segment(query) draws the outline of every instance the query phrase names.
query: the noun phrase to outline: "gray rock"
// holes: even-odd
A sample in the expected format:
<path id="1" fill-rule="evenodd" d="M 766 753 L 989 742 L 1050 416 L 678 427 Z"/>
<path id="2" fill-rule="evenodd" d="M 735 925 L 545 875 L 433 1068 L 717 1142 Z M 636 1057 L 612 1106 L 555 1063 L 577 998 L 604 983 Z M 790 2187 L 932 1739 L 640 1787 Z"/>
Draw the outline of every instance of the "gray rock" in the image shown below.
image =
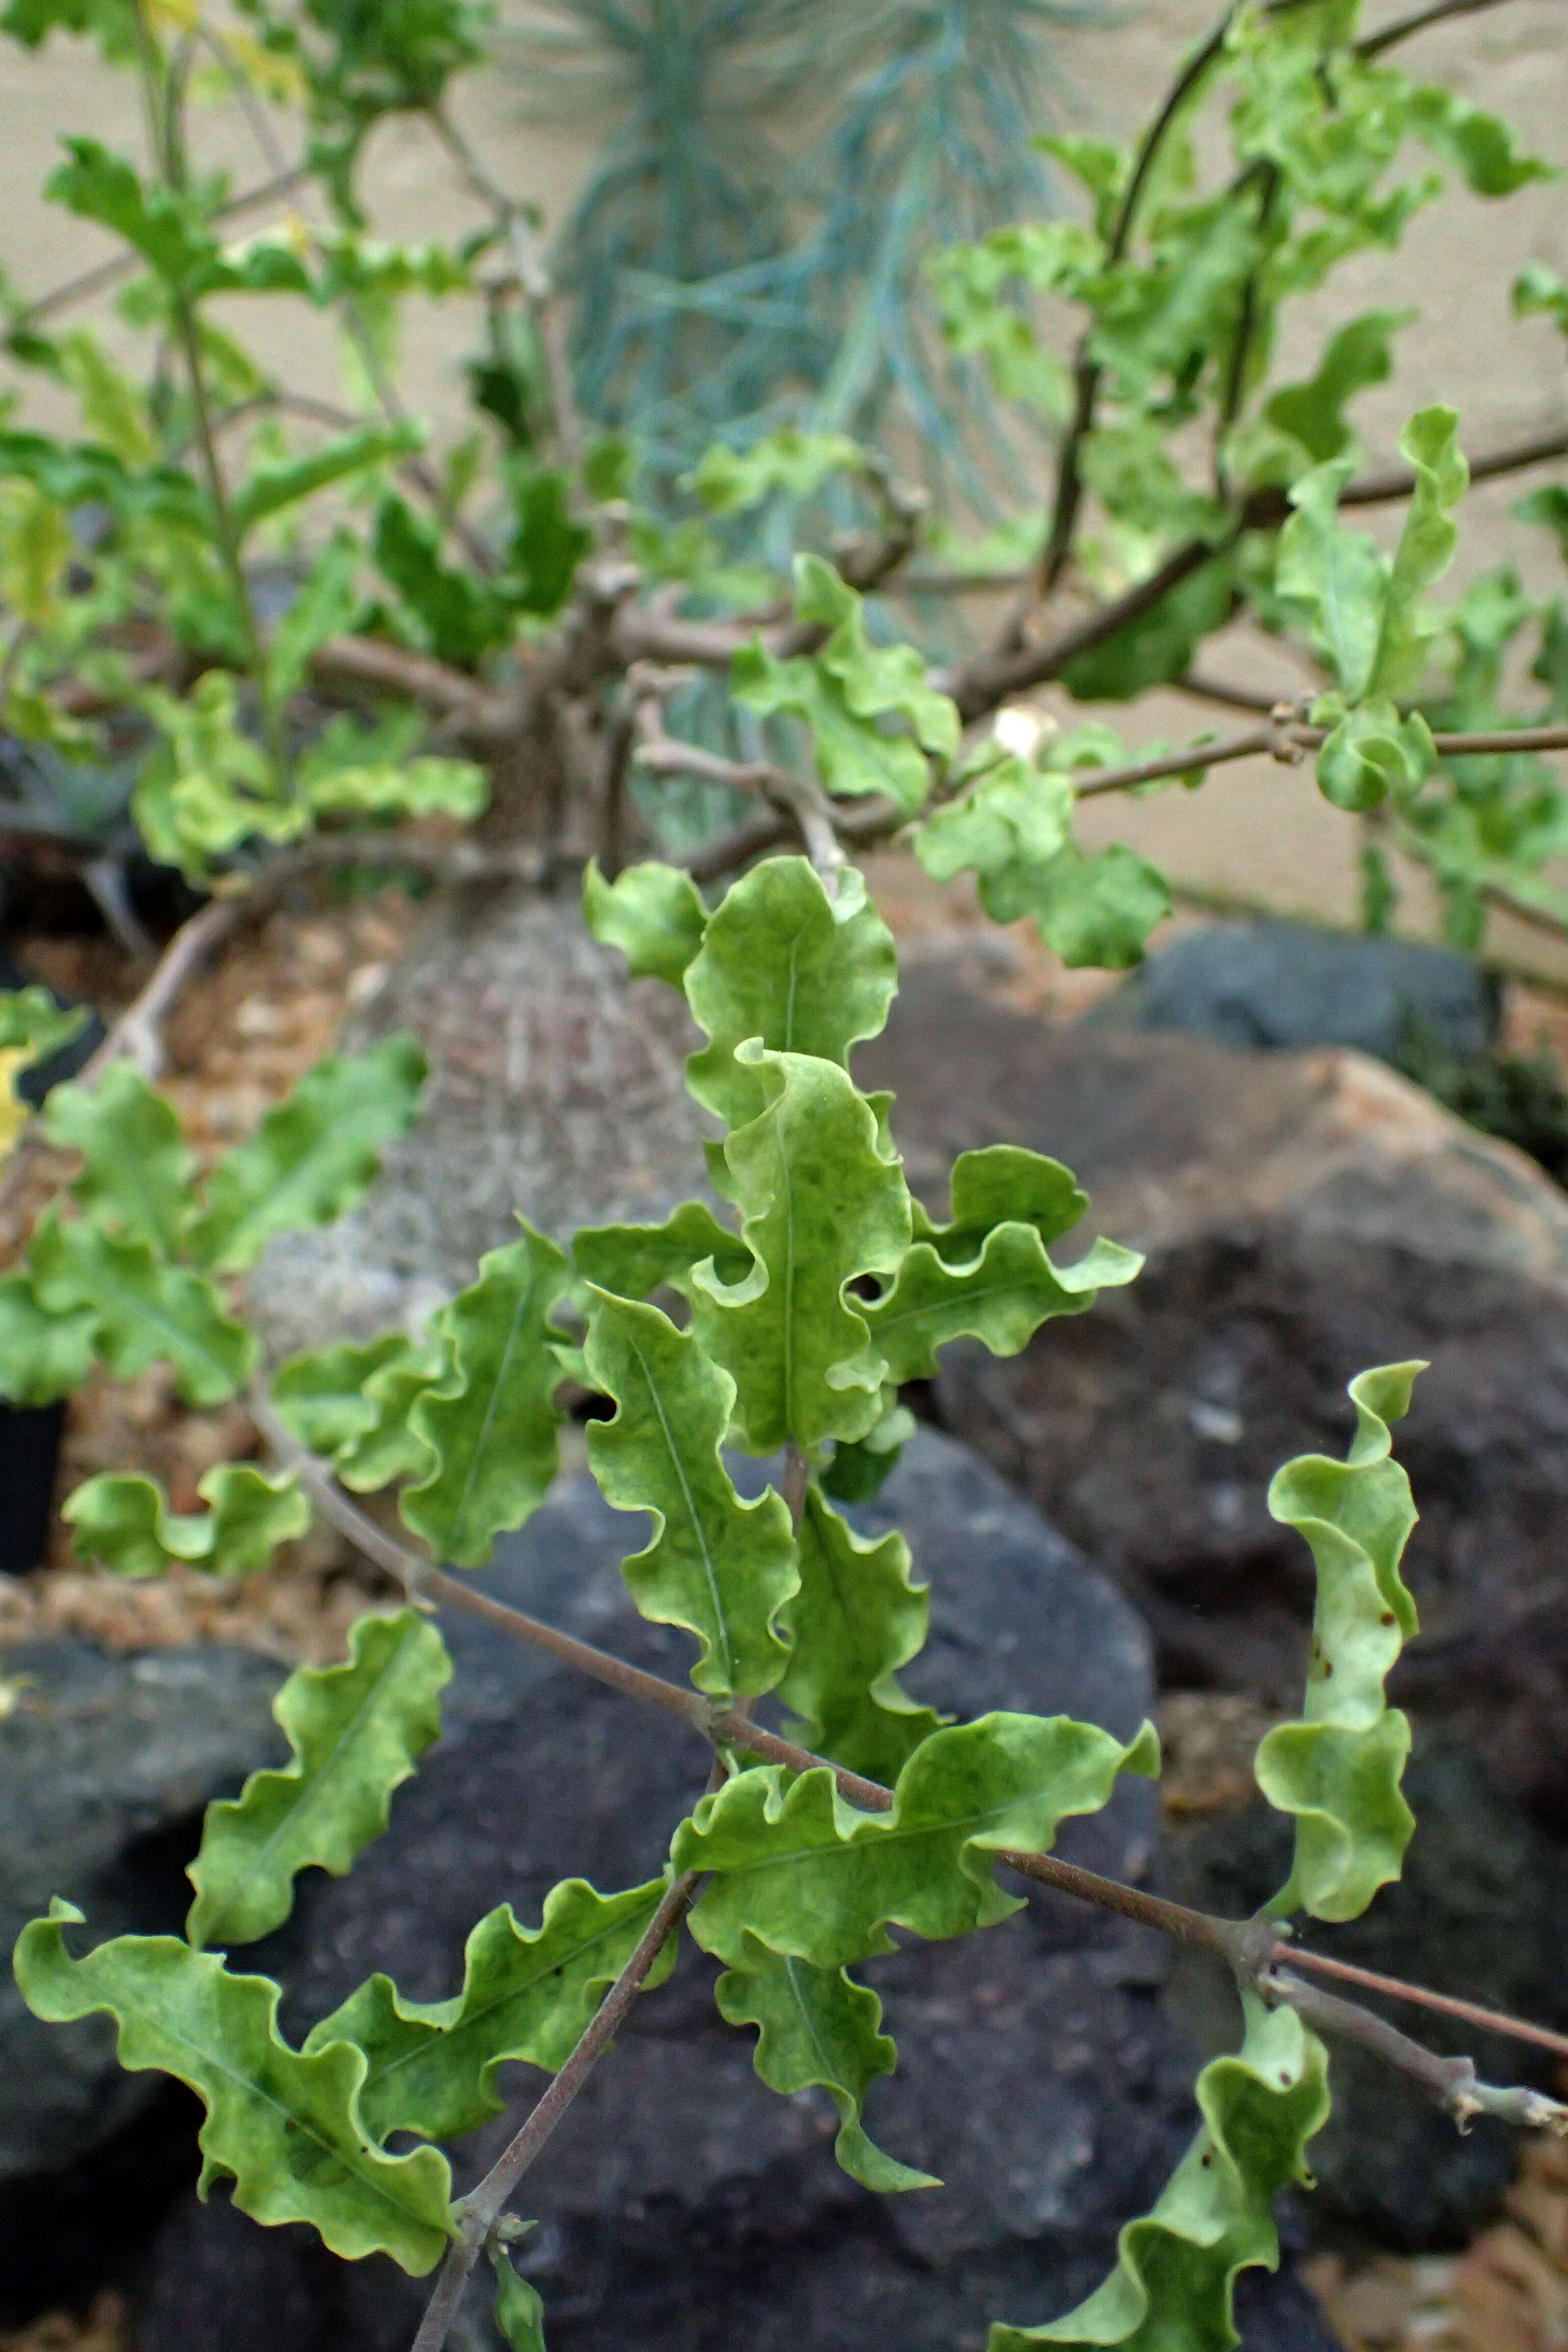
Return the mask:
<path id="1" fill-rule="evenodd" d="M 1089 1230 L 1105 1231 L 1149 1254 L 1145 1273 L 1081 1318 L 1049 1324 L 1018 1358 L 1001 1362 L 966 1346 L 948 1349 L 934 1400 L 943 1421 L 1026 1487 L 1049 1518 L 1125 1585 L 1152 1625 L 1163 1684 L 1246 1690 L 1289 1705 L 1301 1688 L 1313 1580 L 1306 1547 L 1267 1515 L 1267 1482 L 1279 1463 L 1306 1450 L 1343 1453 L 1352 1423 L 1343 1384 L 1369 1363 L 1428 1359 L 1397 1442 L 1423 1516 L 1406 1559 L 1426 1630 L 1395 1678 L 1400 1696 L 1473 1737 L 1504 1786 L 1568 1827 L 1568 1576 L 1560 1538 L 1568 1491 L 1568 1200 L 1523 1156 L 1468 1129 L 1394 1074 L 1357 1054 L 1244 1055 L 1184 1036 L 1054 1029 L 958 990 L 931 967 L 910 973 L 886 1035 L 859 1051 L 860 1083 L 897 1089 L 893 1125 L 915 1188 L 938 1202 L 959 1150 L 1015 1140 L 1064 1159 L 1094 1197 Z"/>
<path id="2" fill-rule="evenodd" d="M 1050 1897 L 995 1931 L 947 1945 L 911 1948 L 870 1967 L 901 2049 L 900 2073 L 872 2094 L 869 2127 L 892 2151 L 945 2179 L 945 2190 L 879 2201 L 848 2182 L 830 2156 L 835 2117 L 817 2094 L 780 2101 L 755 2080 L 749 2042 L 716 2019 L 710 1965 L 689 1946 L 669 1984 L 640 2004 L 528 2183 L 527 2206 L 541 2221 L 523 2255 L 546 2300 L 551 2352 L 706 2352 L 742 2339 L 763 2352 L 933 2352 L 981 2347 L 991 2317 L 1038 2318 L 1081 2295 L 1111 2259 L 1117 2223 L 1148 2203 L 1190 2126 L 1190 2053 L 1158 2003 L 1164 1953 L 1128 1924 Z M 703 1785 L 705 1755 L 682 1729 L 456 1615 L 446 1625 L 458 1666 L 442 1740 L 396 1801 L 392 1826 L 343 1882 L 312 1878 L 288 1928 L 250 1957 L 287 1982 L 286 2028 L 298 2034 L 376 1966 L 417 1998 L 450 1990 L 471 1921 L 501 1898 L 529 1916 L 556 1877 L 574 1872 L 616 1885 L 658 1868 L 672 1826 Z M 933 1640 L 906 1679 L 918 1695 L 965 1717 L 995 1704 L 1071 1709 L 1130 1733 L 1152 1695 L 1147 1641 L 1129 1607 L 1001 1481 L 949 1442 L 922 1433 L 863 1524 L 907 1524 L 933 1587 Z M 149 2252 L 138 2298 L 142 2345 L 201 2344 L 204 2352 L 388 2352 L 405 2345 L 426 2291 L 379 2263 L 346 2269 L 297 2231 L 265 2231 L 194 2199 L 179 2203 Z M 639 1536 L 580 1479 L 541 1511 L 482 1580 L 489 1589 L 666 1675 L 681 1673 L 687 1643 L 629 1610 L 616 1568 Z M 1131 1783 L 1100 1820 L 1069 1826 L 1063 1851 L 1136 1877 L 1151 1854 L 1152 1791 Z M 1248 2344 L 1265 2352 L 1330 2352 L 1330 2336 L 1289 2282 L 1262 2289 Z M 456 2151 L 459 2182 L 470 2180 L 505 2139 L 503 2121 Z M 490 2343 L 482 2295 L 476 2292 L 468 2342 Z"/>
<path id="3" fill-rule="evenodd" d="M 8 1956 L 19 1928 L 59 1894 L 79 1905 L 99 1937 L 133 1927 L 152 1932 L 179 1928 L 191 1898 L 183 1864 L 195 1851 L 202 1807 L 278 1754 L 282 1742 L 269 1710 L 281 1670 L 252 1654 L 224 1646 L 111 1656 L 81 1641 L 58 1638 L 9 1647 L 0 1658 L 18 1701 L 0 1721 L 0 1947 Z M 65 2029 L 41 2023 L 27 2011 L 7 1968 L 0 1989 L 0 2186 L 62 2168 L 104 2144 L 156 2094 L 156 2077 L 122 2072 L 114 2059 L 112 2022 L 92 2019 Z"/>
<path id="4" fill-rule="evenodd" d="M 455 892 L 349 1024 L 343 1049 L 358 1052 L 395 1031 L 414 1030 L 425 1043 L 432 1066 L 421 1119 L 384 1157 L 382 1174 L 361 1206 L 327 1231 L 275 1238 L 248 1285 L 250 1313 L 274 1357 L 339 1338 L 365 1339 L 402 1324 L 416 1328 L 433 1307 L 471 1280 L 479 1255 L 516 1237 L 516 1214 L 562 1240 L 584 1223 L 659 1219 L 680 1200 L 706 1192 L 701 1138 L 715 1130 L 684 1090 L 684 1056 L 700 1041 L 678 994 L 659 981 L 626 982 L 623 958 L 588 937 L 574 894 Z"/>
<path id="5" fill-rule="evenodd" d="M 1437 1736 L 1417 1739 L 1404 1785 L 1418 1822 L 1398 1885 L 1384 1889 L 1363 1919 L 1334 1929 L 1312 1928 L 1312 1946 L 1376 1970 L 1542 2021 L 1562 2019 L 1568 1972 L 1568 1870 L 1562 1849 L 1542 1835 L 1492 1784 L 1468 1745 Z M 1333 2048 L 1334 2115 L 1312 2146 L 1313 2219 L 1342 2222 L 1397 2249 L 1415 2252 L 1461 2244 L 1499 2200 L 1513 2172 L 1517 2148 L 1506 2127 L 1481 2117 L 1462 2138 L 1441 2111 L 1371 2055 L 1342 2042 Z M 1242 1916 L 1266 1901 L 1289 1873 L 1291 1826 L 1261 1803 L 1237 1816 L 1187 1826 L 1170 1842 L 1162 1874 L 1179 1900 Z M 1552 2063 L 1519 2044 L 1425 2012 L 1398 2018 L 1433 2049 L 1472 2056 L 1484 2080 L 1552 2083 Z M 1237 2010 L 1233 1989 L 1185 1951 L 1175 1959 L 1174 2004 L 1205 2043 L 1226 2047 Z"/>
<path id="6" fill-rule="evenodd" d="M 1470 959 L 1438 948 L 1316 929 L 1300 923 L 1261 921 L 1205 926 L 1155 953 L 1088 1018 L 1093 1024 L 1183 1032 L 1236 1047 L 1280 1048 L 1339 1045 L 1395 1062 L 1415 1032 L 1458 1059 L 1494 1046 L 1500 1024 L 1500 989 L 1496 978 Z"/>

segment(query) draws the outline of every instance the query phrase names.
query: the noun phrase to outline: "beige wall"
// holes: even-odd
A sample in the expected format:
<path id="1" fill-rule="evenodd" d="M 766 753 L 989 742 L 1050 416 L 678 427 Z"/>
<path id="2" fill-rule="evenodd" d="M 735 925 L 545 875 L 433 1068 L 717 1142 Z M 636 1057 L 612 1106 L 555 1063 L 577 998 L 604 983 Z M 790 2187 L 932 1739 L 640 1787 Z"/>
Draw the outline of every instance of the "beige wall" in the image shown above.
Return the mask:
<path id="1" fill-rule="evenodd" d="M 1475 452 L 1568 419 L 1568 375 L 1561 340 L 1544 320 L 1514 321 L 1507 293 L 1518 268 L 1533 257 L 1568 272 L 1568 187 L 1531 185 L 1500 205 L 1451 194 L 1415 220 L 1398 256 L 1360 257 L 1335 275 L 1331 294 L 1298 304 L 1287 325 L 1279 362 L 1286 373 L 1310 373 L 1325 333 L 1342 318 L 1369 308 L 1418 306 L 1422 318 L 1399 339 L 1396 378 L 1363 398 L 1355 414 L 1373 460 L 1391 458 L 1399 425 L 1414 406 L 1442 397 L 1462 410 L 1467 445 Z M 1183 793 L 1091 814 L 1091 834 L 1135 841 L 1191 883 L 1344 916 L 1353 908 L 1353 830 L 1318 799 L 1309 775 L 1265 765 L 1219 772 L 1195 800 Z M 55 39 L 37 57 L 0 42 L 0 120 L 5 126 L 0 257 L 24 289 L 41 289 L 99 257 L 107 242 L 37 197 L 61 129 L 86 129 L 113 144 L 133 147 L 139 131 L 130 81 L 100 67 L 85 45 Z M 1536 151 L 1568 163 L 1568 0 L 1512 0 L 1432 28 L 1403 53 L 1410 67 L 1510 117 Z M 1121 29 L 1061 35 L 1061 59 L 1078 89 L 1086 126 L 1126 131 L 1160 93 L 1183 47 L 1213 21 L 1213 0 L 1132 0 Z M 470 78 L 458 91 L 460 118 L 497 173 L 559 219 L 587 160 L 583 144 L 525 117 L 523 85 L 495 73 Z M 368 173 L 378 225 L 388 236 L 451 236 L 476 217 L 446 158 L 416 124 L 393 123 L 377 134 Z M 411 405 L 447 420 L 461 413 L 460 360 L 475 338 L 467 305 L 424 306 L 410 318 L 405 380 Z M 1468 505 L 1463 571 L 1474 570 L 1528 542 L 1507 515 L 1521 485 L 1510 482 L 1476 490 Z M 228 107 L 203 114 L 199 156 L 229 163 L 238 185 L 266 172 L 243 121 Z M 1237 635 L 1210 663 L 1244 683 L 1290 686 L 1295 675 L 1276 650 Z M 291 380 L 330 394 L 336 360 L 324 322 L 308 347 L 293 307 L 286 312 Z M 1184 698 L 1164 697 L 1138 712 L 1137 735 L 1181 740 L 1206 722 Z M 264 350 L 268 328 L 253 305 L 244 313 Z M 1549 576 L 1544 546 L 1529 551 L 1542 584 Z M 1369 22 L 1405 11 L 1371 0 Z M 1540 944 L 1520 936 L 1512 947 L 1539 961 Z"/>

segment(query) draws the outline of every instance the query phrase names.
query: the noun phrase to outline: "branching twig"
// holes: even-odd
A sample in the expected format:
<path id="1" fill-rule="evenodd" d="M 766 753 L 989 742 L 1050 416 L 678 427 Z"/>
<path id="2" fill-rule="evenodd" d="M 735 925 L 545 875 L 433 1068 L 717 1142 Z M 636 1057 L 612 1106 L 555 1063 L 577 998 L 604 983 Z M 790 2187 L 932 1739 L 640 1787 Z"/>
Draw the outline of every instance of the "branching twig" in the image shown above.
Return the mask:
<path id="1" fill-rule="evenodd" d="M 1268 2000 L 1288 2003 L 1312 2030 L 1352 2042 L 1405 2075 L 1447 2112 L 1463 2132 L 1477 2114 L 1486 2114 L 1517 2126 L 1551 2129 L 1560 2137 L 1568 2135 L 1568 2107 L 1526 2086 L 1496 2087 L 1479 2082 L 1473 2061 L 1465 2055 L 1447 2056 L 1432 2052 L 1370 2011 L 1307 1983 L 1286 1969 L 1273 1968 L 1258 1979 L 1258 1989 Z"/>
<path id="2" fill-rule="evenodd" d="M 1268 724 L 1223 741 L 1203 744 L 1116 769 L 1076 772 L 1085 778 L 1076 785 L 1077 798 L 1087 799 L 1131 789 L 1162 779 L 1258 755 L 1268 755 L 1286 764 L 1295 764 L 1327 739 L 1328 730 L 1301 722 L 1290 704 L 1276 705 Z M 1568 723 L 1533 728 L 1435 734 L 1432 740 L 1440 757 L 1454 758 L 1568 750 Z"/>

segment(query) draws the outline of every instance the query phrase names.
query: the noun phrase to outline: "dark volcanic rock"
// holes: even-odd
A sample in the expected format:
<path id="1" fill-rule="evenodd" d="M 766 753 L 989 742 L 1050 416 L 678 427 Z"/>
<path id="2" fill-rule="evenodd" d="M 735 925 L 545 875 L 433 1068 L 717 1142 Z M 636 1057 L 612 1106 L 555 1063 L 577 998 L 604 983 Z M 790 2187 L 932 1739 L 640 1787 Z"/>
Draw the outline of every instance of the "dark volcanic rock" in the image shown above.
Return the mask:
<path id="1" fill-rule="evenodd" d="M 1501 992 L 1497 979 L 1471 959 L 1435 947 L 1321 929 L 1301 923 L 1259 921 L 1205 926 L 1155 953 L 1088 1018 L 1092 1024 L 1183 1032 L 1237 1048 L 1300 1048 L 1328 1045 L 1352 1048 L 1394 1062 L 1417 1035 L 1461 1060 L 1497 1044 Z"/>
<path id="2" fill-rule="evenodd" d="M 1104 2271 L 1120 2221 L 1147 2204 L 1190 2127 L 1190 2055 L 1159 2006 L 1163 1952 L 1127 1924 L 1051 1898 L 994 1931 L 950 1945 L 911 1948 L 870 1967 L 901 2050 L 899 2074 L 871 2095 L 869 2126 L 892 2152 L 944 2178 L 944 2190 L 879 2201 L 845 2179 L 830 2155 L 836 2118 L 816 2094 L 784 2102 L 755 2080 L 749 2039 L 722 2026 L 710 2001 L 711 1966 L 689 1945 L 671 1982 L 642 2003 L 528 2182 L 526 2264 L 545 2296 L 552 2352 L 710 2352 L 742 2339 L 761 2352 L 978 2352 L 992 2317 L 1034 2320 L 1065 2307 Z M 442 1741 L 395 1802 L 392 1827 L 343 1882 L 312 1879 L 289 1927 L 253 1955 L 289 1986 L 284 2024 L 297 2035 L 376 1966 L 416 1998 L 445 1995 L 457 1980 L 468 1927 L 500 1899 L 531 1916 L 553 1880 L 571 1872 L 621 1885 L 658 1867 L 672 1825 L 702 1787 L 705 1759 L 681 1728 L 455 1617 L 447 1627 L 458 1665 Z M 965 1716 L 996 1704 L 1078 1711 L 1129 1734 L 1152 1695 L 1146 1641 L 1128 1606 L 1019 1499 L 959 1448 L 927 1433 L 910 1447 L 878 1509 L 910 1528 L 933 1589 L 933 1641 L 906 1679 L 918 1695 Z M 205 2352 L 390 2352 L 405 2345 L 426 2291 L 379 2263 L 346 2270 L 297 2231 L 260 2231 L 226 2210 L 179 2203 L 150 2252 L 139 2300 L 144 2347 L 199 2343 Z M 579 1480 L 537 1516 L 484 1580 L 490 1589 L 658 1671 L 680 1673 L 686 1644 L 630 1611 L 616 1570 L 637 1531 Z M 1105 1818 L 1069 1826 L 1063 1850 L 1129 1875 L 1142 1874 L 1151 1849 L 1152 1790 L 1129 1783 Z M 1249 2343 L 1261 2352 L 1329 2352 L 1329 2337 L 1285 2284 L 1263 2290 Z M 501 2121 L 457 2152 L 460 2181 L 491 2160 L 508 2128 Z M 477 2290 L 471 2343 L 490 2341 Z"/>
<path id="3" fill-rule="evenodd" d="M 60 1638 L 12 1646 L 0 1658 L 17 1701 L 0 1722 L 0 1948 L 7 1958 L 19 1928 L 61 1894 L 85 1911 L 95 1936 L 179 1929 L 191 1897 L 183 1867 L 197 1846 L 201 1810 L 213 1795 L 231 1793 L 248 1770 L 275 1758 L 282 1743 L 268 1710 L 281 1669 L 245 1651 L 218 1647 L 113 1657 L 83 1642 Z M 148 2221 L 186 2170 L 190 2105 L 153 2074 L 126 2074 L 114 2059 L 114 2027 L 107 2018 L 60 2027 L 39 2022 L 25 2007 L 7 1964 L 0 1977 L 0 2316 L 36 2309 L 107 2274 L 128 2221 Z"/>
<path id="4" fill-rule="evenodd" d="M 1240 1055 L 1192 1038 L 1048 1027 L 957 990 L 938 968 L 913 971 L 885 1036 L 859 1052 L 860 1083 L 897 1088 L 894 1126 L 915 1189 L 938 1201 L 958 1150 L 1006 1139 L 1065 1159 L 1093 1194 L 1093 1225 L 1148 1252 L 1145 1273 L 1084 1318 L 1048 1325 L 1018 1359 L 999 1362 L 967 1346 L 948 1349 L 936 1399 L 943 1420 L 1029 1491 L 1048 1517 L 1132 1591 L 1153 1627 L 1164 1682 L 1240 1689 L 1289 1704 L 1300 1690 L 1313 1580 L 1307 1549 L 1265 1509 L 1268 1480 L 1279 1463 L 1306 1449 L 1342 1454 L 1352 1423 L 1343 1384 L 1365 1365 L 1415 1356 L 1430 1360 L 1397 1441 L 1423 1516 L 1407 1559 L 1426 1635 L 1399 1671 L 1399 1692 L 1470 1728 L 1507 1785 L 1568 1820 L 1568 1577 L 1561 1539 L 1568 1481 L 1568 1200 L 1519 1153 L 1475 1135 L 1389 1071 L 1355 1054 Z"/>
<path id="5" fill-rule="evenodd" d="M 1404 1781 L 1417 1823 L 1399 1885 L 1383 1890 L 1364 1918 L 1335 1929 L 1313 1928 L 1313 1946 L 1384 1973 L 1418 1979 L 1430 1988 L 1542 2021 L 1562 2019 L 1568 1965 L 1568 1868 L 1562 1850 L 1534 1829 L 1492 1785 L 1469 1748 L 1439 1736 L 1418 1738 Z M 1339 2221 L 1410 2252 L 1461 2243 L 1499 2199 L 1512 2175 L 1518 2148 L 1506 2128 L 1483 2117 L 1461 2138 L 1446 2116 L 1380 2062 L 1350 2044 L 1333 2048 L 1334 2115 L 1311 2148 L 1314 2217 Z M 1260 1802 L 1238 1816 L 1189 1826 L 1171 1840 L 1162 1874 L 1177 1898 L 1231 1916 L 1245 1916 L 1265 1902 L 1289 1873 L 1291 1825 Z M 1415 2029 L 1428 2047 L 1472 2057 L 1485 2080 L 1552 2082 L 1552 2063 L 1516 2043 L 1425 2012 Z M 1233 2047 L 1234 1993 L 1184 1952 L 1176 1962 L 1175 2005 L 1206 2043 Z"/>

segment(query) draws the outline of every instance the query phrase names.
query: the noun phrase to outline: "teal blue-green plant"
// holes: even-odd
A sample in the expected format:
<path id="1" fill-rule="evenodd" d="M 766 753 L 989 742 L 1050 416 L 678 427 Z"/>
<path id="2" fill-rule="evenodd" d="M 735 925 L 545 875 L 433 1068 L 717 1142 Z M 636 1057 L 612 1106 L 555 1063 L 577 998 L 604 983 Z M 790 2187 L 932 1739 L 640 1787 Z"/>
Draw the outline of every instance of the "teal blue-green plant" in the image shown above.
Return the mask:
<path id="1" fill-rule="evenodd" d="M 1076 2312 L 996 2314 L 990 2352 L 1041 2342 L 1204 2352 L 1235 2343 L 1231 2295 L 1240 2269 L 1277 2263 L 1276 2193 L 1309 2180 L 1309 2145 L 1331 2108 L 1326 2032 L 1370 2041 L 1452 2112 L 1568 2127 L 1568 2112 L 1533 2092 L 1495 2088 L 1307 1981 L 1292 1923 L 1356 1917 L 1399 1873 L 1414 1820 L 1400 1790 L 1409 1732 L 1384 1684 L 1416 1622 L 1400 1560 L 1416 1515 L 1390 1441 L 1421 1366 L 1405 1362 L 1360 1375 L 1348 1457 L 1288 1463 L 1268 1498 L 1315 1559 L 1318 1605 L 1302 1713 L 1260 1743 L 1258 1788 L 1296 1826 L 1289 1879 L 1254 1921 L 1211 1918 L 1055 1860 L 1058 1824 L 1104 1807 L 1122 1773 L 1158 1774 L 1152 1727 L 1124 1743 L 1094 1724 L 1009 1712 L 944 1722 L 900 1685 L 926 1639 L 928 1599 L 902 1534 L 858 1538 L 836 1502 L 876 1491 L 911 1428 L 900 1391 L 961 1335 L 1003 1356 L 1139 1274 L 1138 1256 L 1107 1238 L 1064 1264 L 1052 1257 L 1089 1206 L 1067 1169 L 1016 1146 L 963 1154 L 942 1221 L 909 1192 L 887 1097 L 860 1090 L 851 1056 L 884 1025 L 898 981 L 893 943 L 856 869 L 779 856 L 755 866 L 710 909 L 686 874 L 646 864 L 587 883 L 592 928 L 681 994 L 705 1042 L 689 1058 L 689 1088 L 722 1129 L 710 1153 L 717 1206 L 691 1201 L 661 1223 L 584 1229 L 564 1250 L 526 1225 L 416 1337 L 320 1348 L 264 1376 L 224 1279 L 253 1264 L 266 1233 L 340 1214 L 416 1105 L 419 1057 L 395 1038 L 363 1063 L 326 1063 L 198 1184 L 168 1105 L 126 1064 L 48 1098 L 49 1134 L 81 1159 L 68 1208 L 50 1213 L 0 1293 L 0 1390 L 25 1402 L 68 1394 L 95 1359 L 121 1375 L 162 1358 L 194 1401 L 247 1396 L 278 1465 L 223 1465 L 202 1482 L 205 1513 L 176 1514 L 149 1477 L 100 1474 L 75 1489 L 65 1510 L 80 1557 L 121 1576 L 252 1574 L 321 1513 L 403 1580 L 405 1602 L 360 1618 L 342 1664 L 295 1672 L 274 1704 L 290 1759 L 207 1809 L 184 1934 L 109 1937 L 62 1896 L 16 1943 L 16 1980 L 41 2019 L 113 2018 L 121 2063 L 183 2081 L 203 2103 L 202 2175 L 261 2225 L 305 2221 L 345 2261 L 380 2252 L 435 2283 L 415 2352 L 439 2352 L 484 2252 L 501 2338 L 540 2352 L 549 2315 L 513 2263 L 514 2193 L 634 2000 L 668 1972 L 681 1928 L 721 1965 L 714 1999 L 773 2090 L 823 2090 L 837 2111 L 837 2159 L 872 2193 L 940 2195 L 941 2184 L 874 2139 L 876 2084 L 897 2065 L 897 2021 L 862 1974 L 894 1941 L 1005 1932 L 1031 1881 L 1057 1886 L 1201 1944 L 1235 1969 L 1247 2020 L 1241 2048 L 1203 2069 L 1193 2146 L 1148 2215 L 1127 2221 L 1112 2274 Z M 469 1927 L 460 1983 L 426 2001 L 375 1972 L 294 2048 L 279 2027 L 279 1986 L 238 1958 L 289 1917 L 301 1872 L 351 1870 L 438 1733 L 450 1663 L 437 1613 L 475 1603 L 465 1578 L 550 1492 L 568 1381 L 602 1402 L 588 1428 L 588 1465 L 605 1501 L 638 1526 L 622 1573 L 639 1612 L 689 1637 L 689 1685 L 664 1681 L 487 1600 L 488 1619 L 619 1691 L 675 1716 L 713 1755 L 708 1793 L 669 1830 L 664 1871 L 626 1890 L 563 1880 L 528 1922 L 502 1905 Z M 548 2082 L 489 2174 L 454 2200 L 446 2149 L 502 2112 L 497 2069 L 521 2061 Z M 734 1452 L 766 1458 L 773 1483 L 743 1501 L 731 1475 Z M 12 999 L 6 1033 L 49 1045 L 38 1003 Z M 382 1492 L 406 1534 L 362 1514 L 349 1492 Z M 755 1726 L 751 1706 L 773 1693 L 787 1734 Z"/>

